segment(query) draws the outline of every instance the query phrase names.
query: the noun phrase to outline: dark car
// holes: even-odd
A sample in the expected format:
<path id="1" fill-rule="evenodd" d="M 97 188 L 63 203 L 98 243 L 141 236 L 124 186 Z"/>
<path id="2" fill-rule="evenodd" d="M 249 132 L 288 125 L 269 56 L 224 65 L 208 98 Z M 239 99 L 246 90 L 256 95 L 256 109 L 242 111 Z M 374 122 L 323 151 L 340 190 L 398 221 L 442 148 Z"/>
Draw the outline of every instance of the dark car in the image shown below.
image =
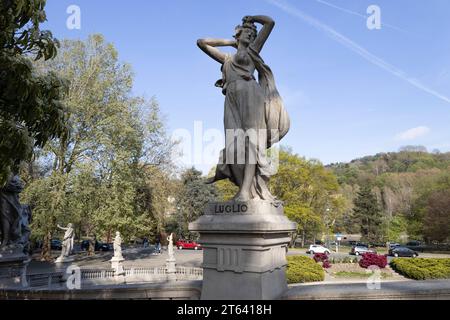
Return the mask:
<path id="1" fill-rule="evenodd" d="M 422 244 L 422 242 L 417 240 L 411 240 L 413 241 L 409 241 L 407 244 L 406 242 L 406 246 L 421 246 Z"/>
<path id="2" fill-rule="evenodd" d="M 98 251 L 109 251 L 113 250 L 113 244 L 111 243 L 100 243 L 98 249 Z"/>
<path id="3" fill-rule="evenodd" d="M 389 255 L 391 256 L 398 257 L 413 257 L 413 258 L 418 256 L 418 253 L 415 251 L 406 247 L 398 246 L 393 248 L 392 247 L 389 251 Z"/>
<path id="4" fill-rule="evenodd" d="M 399 243 L 390 243 L 389 245 L 389 249 L 393 249 L 393 248 L 401 246 Z"/>
<path id="5" fill-rule="evenodd" d="M 62 243 L 61 241 L 56 239 L 52 239 L 51 242 L 50 247 L 51 245 L 51 250 L 62 250 Z"/>
<path id="6" fill-rule="evenodd" d="M 97 241 L 95 243 L 95 251 L 110 251 L 113 249 L 113 245 L 112 244 L 104 243 Z M 88 240 L 84 240 L 81 244 L 81 250 L 87 251 L 88 249 L 89 251 L 89 245 L 90 241 Z"/>

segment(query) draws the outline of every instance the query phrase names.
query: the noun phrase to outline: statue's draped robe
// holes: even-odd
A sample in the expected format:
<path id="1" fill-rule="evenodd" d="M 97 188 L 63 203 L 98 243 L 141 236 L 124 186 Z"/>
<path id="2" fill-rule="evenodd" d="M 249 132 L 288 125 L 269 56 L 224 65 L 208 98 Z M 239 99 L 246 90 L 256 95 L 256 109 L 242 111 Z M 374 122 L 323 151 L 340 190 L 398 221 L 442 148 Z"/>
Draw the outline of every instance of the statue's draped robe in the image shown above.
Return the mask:
<path id="1" fill-rule="evenodd" d="M 21 236 L 21 232 L 20 225 L 22 214 L 22 206 L 19 201 L 19 193 L 23 190 L 23 186 L 17 176 L 15 176 L 10 180 L 4 188 L 0 189 L 0 225 L 2 228 L 2 232 L 9 233 L 2 236 L 5 241 L 11 242 L 15 242 L 19 240 Z M 2 245 L 8 245 L 8 243 L 2 243 Z"/>
<path id="2" fill-rule="evenodd" d="M 251 129 L 255 130 L 259 139 L 256 144 L 250 139 L 249 148 L 245 151 L 247 155 L 256 159 L 256 173 L 250 189 L 250 195 L 251 199 L 275 200 L 269 191 L 267 184 L 270 176 L 274 174 L 274 168 L 266 157 L 266 149 L 281 140 L 289 130 L 290 120 L 276 87 L 272 71 L 264 62 L 256 50 L 250 46 L 247 51 L 250 61 L 245 61 L 245 57 L 237 57 L 227 54 L 222 69 L 222 78 L 215 85 L 222 87 L 225 95 L 224 125 L 226 133 L 225 148 L 221 153 L 214 180 L 229 179 L 238 186 L 242 184 L 244 173 L 245 163 L 237 162 L 239 150 L 235 139 L 226 131 L 242 129 L 244 131 Z M 252 73 L 255 68 L 258 72 L 258 83 Z M 260 134 L 263 134 L 262 140 Z"/>
<path id="3" fill-rule="evenodd" d="M 67 228 L 64 235 L 63 243 L 63 247 L 62 251 L 61 256 L 68 256 L 72 253 L 74 245 L 74 229 L 72 228 Z"/>

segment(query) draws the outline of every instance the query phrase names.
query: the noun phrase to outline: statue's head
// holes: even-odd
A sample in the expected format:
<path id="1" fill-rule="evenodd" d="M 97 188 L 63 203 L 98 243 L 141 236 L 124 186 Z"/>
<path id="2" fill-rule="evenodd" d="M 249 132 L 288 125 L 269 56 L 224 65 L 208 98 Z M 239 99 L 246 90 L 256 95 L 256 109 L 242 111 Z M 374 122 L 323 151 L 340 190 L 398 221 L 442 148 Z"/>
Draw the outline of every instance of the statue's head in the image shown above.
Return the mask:
<path id="1" fill-rule="evenodd" d="M 256 25 L 252 22 L 251 22 L 244 20 L 243 21 L 242 25 L 238 25 L 235 29 L 235 33 L 234 37 L 238 43 L 238 44 L 241 43 L 247 46 L 253 42 L 256 38 L 257 34 L 257 29 Z"/>
<path id="2" fill-rule="evenodd" d="M 119 237 L 120 237 L 120 232 L 118 231 L 116 231 L 116 236 Z"/>
<path id="3" fill-rule="evenodd" d="M 69 228 L 73 228 L 73 224 L 71 223 L 69 223 L 67 227 Z"/>

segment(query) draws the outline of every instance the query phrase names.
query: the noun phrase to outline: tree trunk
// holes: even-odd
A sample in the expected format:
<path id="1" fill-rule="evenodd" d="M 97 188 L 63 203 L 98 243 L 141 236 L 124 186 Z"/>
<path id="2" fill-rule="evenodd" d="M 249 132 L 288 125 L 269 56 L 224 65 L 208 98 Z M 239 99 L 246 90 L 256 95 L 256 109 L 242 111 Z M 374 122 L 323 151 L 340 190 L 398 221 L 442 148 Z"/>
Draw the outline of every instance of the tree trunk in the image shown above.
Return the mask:
<path id="1" fill-rule="evenodd" d="M 305 245 L 305 230 L 302 230 L 302 238 L 301 243 L 302 249 Z"/>
<path id="2" fill-rule="evenodd" d="M 111 242 L 111 229 L 109 229 L 107 233 L 107 238 L 106 242 L 109 243 Z"/>
<path id="3" fill-rule="evenodd" d="M 44 238 L 42 246 L 41 257 L 41 261 L 52 261 L 51 252 L 51 241 L 52 235 L 50 231 L 48 231 Z"/>
<path id="4" fill-rule="evenodd" d="M 94 256 L 95 254 L 95 247 L 96 237 L 94 236 L 95 237 L 90 237 L 89 240 L 88 255 L 90 256 Z"/>

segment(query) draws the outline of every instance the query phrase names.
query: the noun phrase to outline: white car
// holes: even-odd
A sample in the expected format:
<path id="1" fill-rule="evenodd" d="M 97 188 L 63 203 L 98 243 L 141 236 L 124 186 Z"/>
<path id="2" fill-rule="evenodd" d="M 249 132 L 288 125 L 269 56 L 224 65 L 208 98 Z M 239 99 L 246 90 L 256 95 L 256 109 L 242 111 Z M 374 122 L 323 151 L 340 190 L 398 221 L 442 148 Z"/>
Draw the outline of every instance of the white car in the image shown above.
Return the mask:
<path id="1" fill-rule="evenodd" d="M 312 254 L 318 253 L 321 253 L 330 254 L 331 251 L 327 248 L 321 245 L 310 245 L 309 250 L 306 252 Z"/>

